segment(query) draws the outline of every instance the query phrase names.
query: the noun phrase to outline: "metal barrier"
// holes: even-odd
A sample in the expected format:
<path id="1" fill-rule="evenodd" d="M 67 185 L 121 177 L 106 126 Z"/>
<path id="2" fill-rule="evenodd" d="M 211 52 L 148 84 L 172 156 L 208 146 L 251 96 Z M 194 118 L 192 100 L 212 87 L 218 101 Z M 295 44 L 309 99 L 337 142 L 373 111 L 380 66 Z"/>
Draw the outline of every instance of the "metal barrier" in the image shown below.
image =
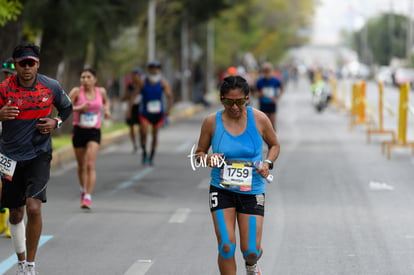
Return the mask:
<path id="1" fill-rule="evenodd" d="M 386 141 L 382 142 L 382 153 L 385 153 L 385 148 L 387 151 L 387 158 L 390 159 L 391 157 L 391 149 L 394 147 L 412 147 L 412 153 L 414 153 L 414 142 L 407 142 L 407 133 L 408 115 L 408 111 L 410 108 L 408 98 L 409 100 L 409 95 L 410 87 L 409 82 L 400 86 L 400 96 L 398 114 L 398 130 L 397 137 L 390 141 Z"/>
<path id="2" fill-rule="evenodd" d="M 349 87 L 343 87 L 347 85 L 344 85 L 345 82 L 343 81 L 338 82 L 336 78 L 334 78 L 334 80 L 332 83 L 333 95 L 334 99 L 333 103 L 337 106 L 337 108 L 341 110 L 345 110 L 347 109 L 346 102 L 348 97 L 347 96 L 347 91 Z"/>
<path id="3" fill-rule="evenodd" d="M 383 114 L 384 104 L 383 95 L 384 85 L 381 81 L 378 84 L 379 91 L 378 110 L 378 128 L 374 129 L 373 129 L 369 127 L 367 130 L 367 143 L 370 143 L 370 138 L 372 134 L 391 134 L 392 138 L 392 140 L 396 140 L 396 136 L 395 131 L 391 130 L 388 130 L 384 129 L 383 124 Z"/>
<path id="4" fill-rule="evenodd" d="M 336 78 L 332 78 L 330 79 L 330 83 L 332 94 L 332 98 L 331 100 L 332 104 L 338 104 L 339 102 L 338 97 L 337 82 Z"/>
<path id="5" fill-rule="evenodd" d="M 350 130 L 356 125 L 364 124 L 368 124 L 371 122 L 367 119 L 365 110 L 366 108 L 366 84 L 364 81 L 362 81 L 353 84 L 352 88 L 351 113 L 351 118 L 350 127 L 349 125 Z"/>

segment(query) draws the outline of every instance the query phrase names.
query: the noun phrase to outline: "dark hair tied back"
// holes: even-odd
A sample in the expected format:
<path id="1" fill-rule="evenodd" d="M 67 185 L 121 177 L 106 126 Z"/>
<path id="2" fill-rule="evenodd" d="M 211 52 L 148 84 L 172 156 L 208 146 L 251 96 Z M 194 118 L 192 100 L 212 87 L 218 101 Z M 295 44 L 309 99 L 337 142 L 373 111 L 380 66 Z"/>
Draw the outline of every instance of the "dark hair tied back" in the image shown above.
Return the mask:
<path id="1" fill-rule="evenodd" d="M 81 71 L 80 75 L 81 74 L 84 72 L 88 72 L 91 73 L 95 78 L 97 75 L 97 73 L 95 69 L 88 67 L 86 68 L 85 68 Z"/>
<path id="2" fill-rule="evenodd" d="M 245 96 L 249 96 L 250 88 L 247 82 L 243 77 L 239 76 L 229 76 L 225 78 L 224 79 L 220 87 L 220 95 L 221 97 L 225 96 L 230 90 L 238 89 L 241 89 Z"/>

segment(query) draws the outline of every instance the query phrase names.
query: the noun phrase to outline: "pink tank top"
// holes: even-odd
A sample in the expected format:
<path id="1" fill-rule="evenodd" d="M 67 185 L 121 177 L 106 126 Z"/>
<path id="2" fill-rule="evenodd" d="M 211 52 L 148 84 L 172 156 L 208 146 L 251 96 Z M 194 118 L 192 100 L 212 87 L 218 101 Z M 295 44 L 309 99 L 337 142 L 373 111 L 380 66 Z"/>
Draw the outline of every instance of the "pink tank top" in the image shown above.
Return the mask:
<path id="1" fill-rule="evenodd" d="M 87 112 L 73 112 L 73 120 L 72 125 L 78 126 L 82 128 L 94 128 L 99 129 L 101 126 L 101 114 L 103 105 L 103 101 L 102 96 L 98 87 L 95 87 L 95 98 L 91 100 L 86 98 L 84 87 L 80 85 L 80 91 L 76 101 L 72 104 L 75 106 L 81 105 L 88 101 L 89 105 Z"/>

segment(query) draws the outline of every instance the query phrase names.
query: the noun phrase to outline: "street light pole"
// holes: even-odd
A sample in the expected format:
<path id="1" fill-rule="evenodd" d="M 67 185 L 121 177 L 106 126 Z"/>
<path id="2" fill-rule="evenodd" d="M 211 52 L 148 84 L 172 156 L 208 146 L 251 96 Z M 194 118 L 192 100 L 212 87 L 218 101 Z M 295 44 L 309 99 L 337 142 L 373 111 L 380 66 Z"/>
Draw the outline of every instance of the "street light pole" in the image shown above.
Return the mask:
<path id="1" fill-rule="evenodd" d="M 148 39 L 147 44 L 148 50 L 147 48 L 148 53 L 147 58 L 148 63 L 154 60 L 155 58 L 155 27 L 156 7 L 156 0 L 149 0 L 148 11 Z"/>
<path id="2" fill-rule="evenodd" d="M 408 64 L 410 64 L 410 59 L 412 47 L 413 34 L 412 31 L 413 28 L 412 23 L 412 19 L 411 15 L 413 8 L 413 0 L 410 0 L 409 5 L 409 9 L 407 17 L 407 25 L 408 23 L 407 29 L 407 33 L 406 38 L 407 36 L 406 43 L 406 59 Z"/>
<path id="3" fill-rule="evenodd" d="M 185 16 L 184 15 L 181 24 L 181 100 L 185 102 L 190 100 L 189 99 L 189 89 L 188 84 L 189 86 L 188 80 L 190 73 L 188 61 L 189 61 L 189 41 L 188 24 L 187 17 Z"/>
<path id="4" fill-rule="evenodd" d="M 210 19 L 207 26 L 207 54 L 206 77 L 207 84 L 206 86 L 208 95 L 214 91 L 215 82 L 214 84 L 214 31 L 214 23 L 213 19 Z"/>

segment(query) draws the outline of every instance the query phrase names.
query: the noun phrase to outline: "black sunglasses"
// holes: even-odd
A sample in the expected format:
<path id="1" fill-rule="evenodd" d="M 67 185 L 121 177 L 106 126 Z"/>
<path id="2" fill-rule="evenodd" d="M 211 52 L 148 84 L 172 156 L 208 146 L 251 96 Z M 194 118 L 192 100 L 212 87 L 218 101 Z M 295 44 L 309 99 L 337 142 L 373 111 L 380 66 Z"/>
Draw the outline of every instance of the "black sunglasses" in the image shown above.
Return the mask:
<path id="1" fill-rule="evenodd" d="M 235 99 L 226 98 L 222 97 L 221 100 L 223 104 L 232 107 L 235 103 L 237 106 L 241 106 L 245 104 L 248 98 L 248 97 L 241 98 Z"/>
<path id="2" fill-rule="evenodd" d="M 36 63 L 36 61 L 32 59 L 24 59 L 24 60 L 17 62 L 19 66 L 24 67 L 26 67 L 27 64 L 29 67 L 33 67 Z"/>
<path id="3" fill-rule="evenodd" d="M 15 70 L 15 66 L 14 63 L 5 62 L 2 64 L 2 68 L 8 69 Z"/>

